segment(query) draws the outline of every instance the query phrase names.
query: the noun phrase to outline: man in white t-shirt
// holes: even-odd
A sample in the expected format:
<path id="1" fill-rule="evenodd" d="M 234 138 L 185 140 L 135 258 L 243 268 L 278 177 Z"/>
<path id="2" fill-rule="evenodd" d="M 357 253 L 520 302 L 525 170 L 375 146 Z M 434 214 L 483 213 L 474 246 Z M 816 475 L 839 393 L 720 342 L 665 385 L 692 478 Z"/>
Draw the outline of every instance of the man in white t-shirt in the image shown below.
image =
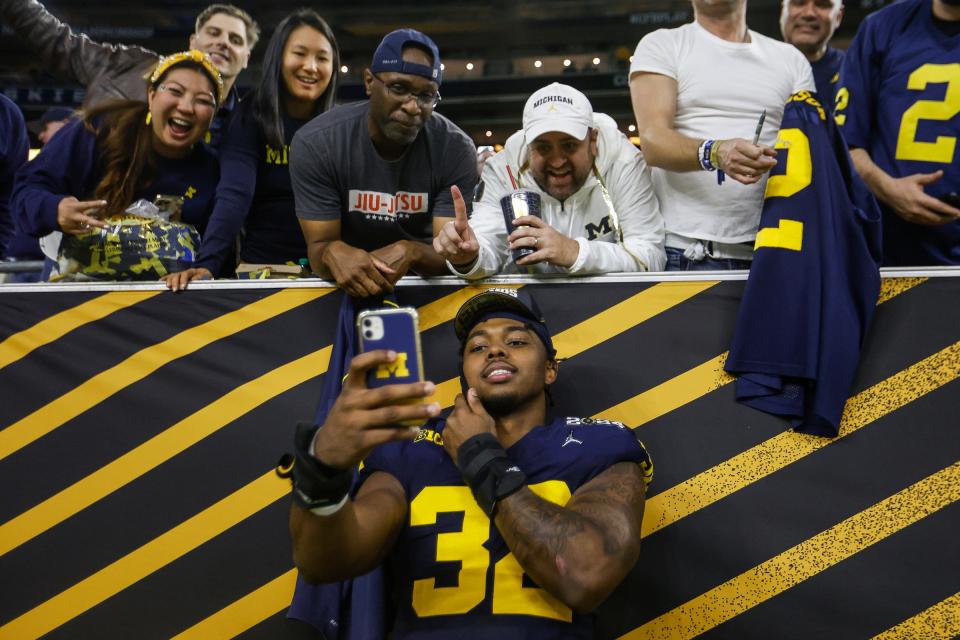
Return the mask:
<path id="1" fill-rule="evenodd" d="M 631 96 L 643 150 L 648 164 L 653 168 L 653 181 L 666 225 L 667 270 L 749 269 L 762 203 L 767 173 L 776 165 L 774 144 L 787 98 L 797 91 L 816 89 L 810 66 L 798 49 L 748 29 L 746 22 L 746 0 L 692 0 L 695 21 L 678 28 L 658 30 L 646 35 L 637 46 L 630 69 Z M 766 113 L 757 144 L 752 142 L 761 116 Z"/>

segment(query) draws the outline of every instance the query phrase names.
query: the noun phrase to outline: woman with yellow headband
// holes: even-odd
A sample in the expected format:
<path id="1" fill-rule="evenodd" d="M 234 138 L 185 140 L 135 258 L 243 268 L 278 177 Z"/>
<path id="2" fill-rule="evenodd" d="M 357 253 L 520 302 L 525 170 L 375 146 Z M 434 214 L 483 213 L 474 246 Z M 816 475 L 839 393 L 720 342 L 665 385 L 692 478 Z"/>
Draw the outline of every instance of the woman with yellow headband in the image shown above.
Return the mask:
<path id="1" fill-rule="evenodd" d="M 225 265 L 231 273 L 236 263 L 225 264 L 241 230 L 240 260 L 249 263 L 281 264 L 306 258 L 306 246 L 295 211 L 288 161 L 288 147 L 295 133 L 311 119 L 333 107 L 340 64 L 336 39 L 328 24 L 314 11 L 302 8 L 290 14 L 278 24 L 265 52 L 260 84 L 240 104 L 220 147 L 222 181 L 217 190 L 217 203 L 203 240 L 199 256 L 192 268 L 164 277 L 173 291 L 185 288 L 191 280 L 210 278 L 221 273 Z"/>
<path id="2" fill-rule="evenodd" d="M 130 204 L 141 198 L 151 201 L 159 194 L 184 198 L 179 220 L 193 225 L 202 233 L 212 209 L 220 169 L 214 153 L 201 142 L 223 97 L 223 83 L 219 72 L 206 55 L 194 50 L 162 58 L 148 80 L 148 102 L 122 101 L 95 108 L 62 129 L 35 159 L 17 173 L 10 207 L 19 229 L 37 238 L 54 231 L 75 235 L 87 234 L 91 228 L 108 228 L 102 218 L 122 214 Z"/>

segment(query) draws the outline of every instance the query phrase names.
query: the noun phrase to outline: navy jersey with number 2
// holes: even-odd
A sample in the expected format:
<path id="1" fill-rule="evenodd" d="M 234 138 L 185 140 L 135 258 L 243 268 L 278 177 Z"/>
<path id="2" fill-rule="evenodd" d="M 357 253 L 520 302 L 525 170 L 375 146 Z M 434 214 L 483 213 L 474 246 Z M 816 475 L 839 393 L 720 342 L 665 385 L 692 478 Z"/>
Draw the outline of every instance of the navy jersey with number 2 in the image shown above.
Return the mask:
<path id="1" fill-rule="evenodd" d="M 944 170 L 942 179 L 924 187 L 925 192 L 934 197 L 960 191 L 960 153 L 957 142 L 960 131 L 960 35 L 947 35 L 936 26 L 931 8 L 932 0 L 904 0 L 873 13 L 864 20 L 844 59 L 836 102 L 836 119 L 849 146 L 866 150 L 877 166 L 895 178 Z M 881 204 L 884 212 L 884 265 L 960 265 L 960 221 L 932 226 L 907 222 Z"/>
<path id="2" fill-rule="evenodd" d="M 874 311 L 879 290 L 880 214 L 875 200 L 853 168 L 846 145 L 828 111 L 809 92 L 799 92 L 788 101 L 776 143 L 777 164 L 768 177 L 754 257 L 740 310 L 726 369 L 740 375 L 736 383 L 737 399 L 755 408 L 790 418 L 794 428 L 818 435 L 835 436 L 858 363 L 861 345 Z"/>
<path id="3" fill-rule="evenodd" d="M 444 419 L 428 421 L 415 440 L 381 445 L 364 460 L 361 481 L 375 472 L 386 472 L 399 479 L 409 502 L 408 522 L 399 535 L 388 558 L 389 581 L 398 611 L 393 637 L 407 639 L 457 639 L 537 640 L 592 637 L 592 616 L 576 614 L 528 578 L 492 522 L 481 509 L 442 445 Z M 507 450 L 508 456 L 526 473 L 529 488 L 543 499 L 563 505 L 577 489 L 617 462 L 637 462 L 649 473 L 649 459 L 631 430 L 618 423 L 599 420 L 557 417 L 547 425 L 536 427 Z"/>

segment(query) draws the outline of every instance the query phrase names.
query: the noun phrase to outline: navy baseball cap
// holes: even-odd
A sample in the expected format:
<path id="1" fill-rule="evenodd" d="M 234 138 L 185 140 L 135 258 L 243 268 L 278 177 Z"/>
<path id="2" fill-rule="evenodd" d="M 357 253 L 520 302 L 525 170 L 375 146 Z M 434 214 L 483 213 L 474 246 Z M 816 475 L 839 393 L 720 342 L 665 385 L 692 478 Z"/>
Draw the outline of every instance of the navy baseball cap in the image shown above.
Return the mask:
<path id="1" fill-rule="evenodd" d="M 490 288 L 472 297 L 461 306 L 454 320 L 454 330 L 462 345 L 465 341 L 471 329 L 477 324 L 487 319 L 505 317 L 515 319 L 522 322 L 532 330 L 544 344 L 549 358 L 554 360 L 556 352 L 544 317 L 532 295 L 524 289 L 502 288 Z"/>
<path id="2" fill-rule="evenodd" d="M 441 63 L 438 46 L 429 37 L 417 30 L 407 28 L 393 31 L 386 35 L 376 49 L 370 69 L 374 74 L 383 71 L 396 72 L 420 76 L 433 81 L 440 85 L 442 78 Z M 430 52 L 433 60 L 432 67 L 402 60 L 403 47 L 414 44 Z"/>
<path id="3" fill-rule="evenodd" d="M 74 109 L 63 107 L 52 107 L 47 109 L 41 117 L 27 123 L 28 129 L 35 133 L 39 133 L 47 123 L 71 119 L 75 114 Z"/>

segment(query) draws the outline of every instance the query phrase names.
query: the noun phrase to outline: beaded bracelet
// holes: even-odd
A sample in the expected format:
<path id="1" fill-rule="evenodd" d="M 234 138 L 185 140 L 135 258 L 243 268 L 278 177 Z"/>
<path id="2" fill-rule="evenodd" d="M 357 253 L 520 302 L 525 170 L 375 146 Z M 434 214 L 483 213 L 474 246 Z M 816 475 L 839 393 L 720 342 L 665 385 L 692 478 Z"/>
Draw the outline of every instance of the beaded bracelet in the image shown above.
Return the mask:
<path id="1" fill-rule="evenodd" d="M 715 140 L 710 139 L 704 141 L 701 144 L 698 151 L 698 158 L 701 168 L 706 171 L 715 171 L 717 167 L 712 161 L 713 157 L 715 157 L 715 152 L 713 152 Z"/>

